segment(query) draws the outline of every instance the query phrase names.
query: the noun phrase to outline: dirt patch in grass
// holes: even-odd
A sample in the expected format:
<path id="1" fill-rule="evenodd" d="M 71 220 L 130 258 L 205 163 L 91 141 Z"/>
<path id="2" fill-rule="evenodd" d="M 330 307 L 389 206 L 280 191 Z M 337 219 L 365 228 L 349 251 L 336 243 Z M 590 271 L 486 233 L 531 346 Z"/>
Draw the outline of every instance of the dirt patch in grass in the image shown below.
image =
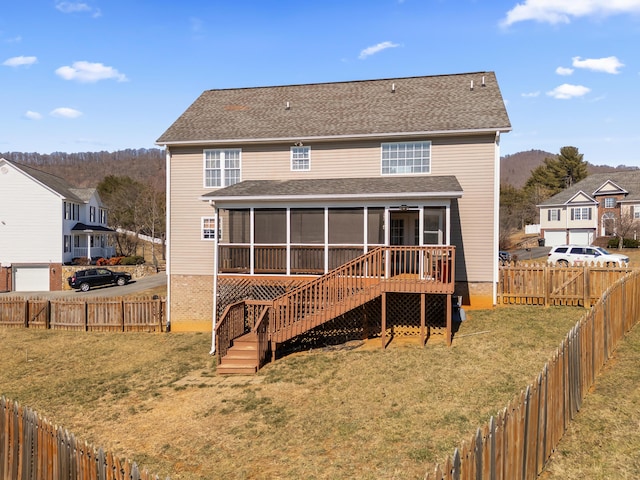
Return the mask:
<path id="1" fill-rule="evenodd" d="M 4 360 L 0 375 L 0 393 L 32 408 L 84 440 L 132 460 L 152 472 L 175 479 L 360 478 L 422 478 L 432 462 L 441 461 L 503 407 L 536 376 L 584 310 L 567 307 L 506 307 L 488 311 L 472 311 L 459 330 L 450 349 L 435 335 L 423 349 L 416 341 L 394 337 L 385 351 L 380 348 L 380 341 L 352 342 L 341 347 L 323 348 L 291 355 L 265 367 L 255 376 L 224 377 L 216 375 L 208 334 L 118 334 L 0 329 L 0 354 Z"/>

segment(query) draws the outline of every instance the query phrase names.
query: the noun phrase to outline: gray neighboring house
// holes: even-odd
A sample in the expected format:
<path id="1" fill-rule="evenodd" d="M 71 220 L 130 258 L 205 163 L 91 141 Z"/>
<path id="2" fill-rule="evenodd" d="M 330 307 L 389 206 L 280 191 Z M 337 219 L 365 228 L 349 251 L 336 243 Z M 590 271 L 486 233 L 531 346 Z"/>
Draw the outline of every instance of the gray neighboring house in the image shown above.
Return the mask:
<path id="1" fill-rule="evenodd" d="M 621 220 L 628 222 L 635 220 L 640 221 L 640 170 L 628 170 L 594 174 L 557 194 L 539 205 L 541 234 L 547 247 L 569 243 L 576 244 L 591 244 L 601 237 L 613 237 Z M 637 235 L 638 232 L 632 231 L 630 235 Z"/>

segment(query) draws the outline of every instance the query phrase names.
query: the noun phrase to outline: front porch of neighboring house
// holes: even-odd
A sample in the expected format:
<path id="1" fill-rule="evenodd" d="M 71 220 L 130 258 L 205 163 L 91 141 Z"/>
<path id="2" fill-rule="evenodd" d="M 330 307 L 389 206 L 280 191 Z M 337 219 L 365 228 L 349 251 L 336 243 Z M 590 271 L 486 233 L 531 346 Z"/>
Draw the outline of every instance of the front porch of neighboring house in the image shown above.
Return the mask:
<path id="1" fill-rule="evenodd" d="M 71 229 L 70 235 L 65 235 L 65 256 L 64 261 L 69 262 L 76 258 L 86 258 L 91 262 L 101 258 L 110 258 L 115 256 L 115 248 L 112 244 L 112 238 L 116 231 L 103 226 L 89 225 L 78 223 Z"/>
<path id="2" fill-rule="evenodd" d="M 425 198 L 404 202 L 374 201 L 359 206 L 353 202 L 333 202 L 329 205 L 314 205 L 309 199 L 298 206 L 285 206 L 276 202 L 247 205 L 228 205 L 220 198 L 213 204 L 215 213 L 208 224 L 214 244 L 216 271 L 214 275 L 214 310 L 213 347 L 219 358 L 218 373 L 254 373 L 270 359 L 274 360 L 279 353 L 313 341 L 321 336 L 342 339 L 379 337 L 384 349 L 391 336 L 419 336 L 422 346 L 433 332 L 439 331 L 445 333 L 445 341 L 450 344 L 452 336 L 452 311 L 457 306 L 452 301 L 455 284 L 455 247 L 450 245 L 451 198 Z"/>

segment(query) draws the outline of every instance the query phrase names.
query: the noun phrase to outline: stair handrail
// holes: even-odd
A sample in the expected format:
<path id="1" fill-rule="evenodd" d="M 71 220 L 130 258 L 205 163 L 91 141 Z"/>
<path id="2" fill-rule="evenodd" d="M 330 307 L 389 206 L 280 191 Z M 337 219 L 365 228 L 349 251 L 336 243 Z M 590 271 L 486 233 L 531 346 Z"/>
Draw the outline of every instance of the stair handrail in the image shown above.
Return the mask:
<path id="1" fill-rule="evenodd" d="M 299 324 L 303 319 L 339 302 L 349 290 L 351 294 L 362 291 L 365 286 L 375 287 L 385 275 L 384 253 L 388 247 L 375 247 L 366 253 L 309 282 L 297 287 L 273 300 L 273 318 L 269 330 L 272 335 L 279 331 L 294 324 Z"/>

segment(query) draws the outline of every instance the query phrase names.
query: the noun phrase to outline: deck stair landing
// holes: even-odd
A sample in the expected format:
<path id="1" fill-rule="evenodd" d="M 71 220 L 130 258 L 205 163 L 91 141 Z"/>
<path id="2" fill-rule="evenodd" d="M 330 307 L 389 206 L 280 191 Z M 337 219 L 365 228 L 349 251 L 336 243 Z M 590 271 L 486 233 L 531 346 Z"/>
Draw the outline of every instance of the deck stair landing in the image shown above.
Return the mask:
<path id="1" fill-rule="evenodd" d="M 340 316 L 388 292 L 401 292 L 452 295 L 454 288 L 453 272 L 455 248 L 450 246 L 440 247 L 379 247 L 341 266 L 336 269 L 268 302 L 242 301 L 227 307 L 216 328 L 216 350 L 219 360 L 217 371 L 221 374 L 253 374 L 266 362 L 265 356 L 270 347 L 273 360 L 276 346 Z M 450 326 L 450 311 L 446 322 Z"/>

